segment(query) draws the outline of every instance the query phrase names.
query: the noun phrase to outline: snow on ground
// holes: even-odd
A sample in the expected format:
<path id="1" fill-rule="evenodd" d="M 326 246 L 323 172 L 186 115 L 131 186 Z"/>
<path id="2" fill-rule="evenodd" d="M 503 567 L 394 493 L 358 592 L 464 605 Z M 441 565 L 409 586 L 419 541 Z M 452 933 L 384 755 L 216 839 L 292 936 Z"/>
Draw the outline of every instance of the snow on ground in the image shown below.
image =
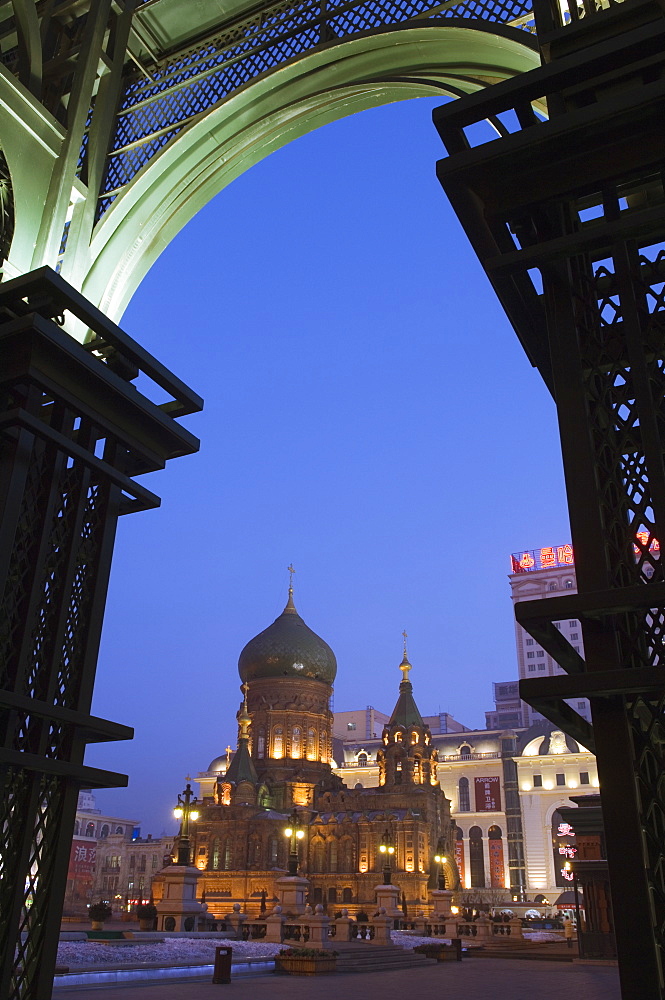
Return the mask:
<path id="1" fill-rule="evenodd" d="M 185 963 L 213 964 L 216 945 L 229 943 L 233 949 L 233 959 L 269 958 L 278 953 L 282 945 L 255 941 L 221 941 L 217 939 L 168 939 L 163 942 L 153 942 L 142 944 L 121 945 L 105 944 L 95 941 L 61 942 L 58 949 L 58 965 L 67 966 L 71 969 L 88 966 L 103 965 L 158 963 L 169 966 Z M 432 944 L 436 939 L 395 931 L 392 935 L 393 944 L 410 949 L 422 944 Z M 555 932 L 539 931 L 525 931 L 524 938 L 534 942 L 560 941 L 563 937 Z M 474 947 L 476 943 L 472 940 L 467 943 Z"/>
<path id="2" fill-rule="evenodd" d="M 187 963 L 213 964 L 216 945 L 232 945 L 234 958 L 268 958 L 274 956 L 282 946 L 258 941 L 254 942 L 229 941 L 216 939 L 205 939 L 198 941 L 190 939 L 176 939 L 142 944 L 120 945 L 108 945 L 95 941 L 59 942 L 57 964 L 72 968 L 94 965 L 161 963 L 165 966 Z"/>

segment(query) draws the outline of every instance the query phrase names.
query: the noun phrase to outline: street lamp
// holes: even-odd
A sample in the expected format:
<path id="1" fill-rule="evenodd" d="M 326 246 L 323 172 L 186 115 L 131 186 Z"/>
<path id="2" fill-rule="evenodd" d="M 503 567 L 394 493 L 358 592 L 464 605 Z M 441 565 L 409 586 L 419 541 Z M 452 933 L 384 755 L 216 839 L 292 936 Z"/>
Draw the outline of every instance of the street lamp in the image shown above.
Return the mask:
<path id="1" fill-rule="evenodd" d="M 290 839 L 290 850 L 288 864 L 288 876 L 296 876 L 298 871 L 298 840 L 303 839 L 305 835 L 304 831 L 300 826 L 300 818 L 294 808 L 289 820 L 289 825 L 284 831 L 284 835 Z"/>
<path id="2" fill-rule="evenodd" d="M 178 795 L 178 805 L 173 809 L 174 817 L 180 820 L 180 828 L 177 859 L 177 865 L 190 866 L 190 850 L 189 827 L 190 822 L 196 821 L 199 816 L 198 810 L 194 808 L 199 800 L 193 795 L 189 781 L 182 795 Z"/>
<path id="3" fill-rule="evenodd" d="M 383 869 L 383 885 L 391 885 L 391 857 L 395 854 L 395 849 L 392 836 L 387 829 L 383 835 L 382 839 L 379 846 L 379 850 L 382 855 L 384 860 Z"/>
<path id="4" fill-rule="evenodd" d="M 444 867 L 443 867 L 447 862 L 446 856 L 438 854 L 434 856 L 434 861 L 439 865 L 438 872 L 438 881 L 437 886 L 438 890 L 446 890 L 446 877 Z"/>

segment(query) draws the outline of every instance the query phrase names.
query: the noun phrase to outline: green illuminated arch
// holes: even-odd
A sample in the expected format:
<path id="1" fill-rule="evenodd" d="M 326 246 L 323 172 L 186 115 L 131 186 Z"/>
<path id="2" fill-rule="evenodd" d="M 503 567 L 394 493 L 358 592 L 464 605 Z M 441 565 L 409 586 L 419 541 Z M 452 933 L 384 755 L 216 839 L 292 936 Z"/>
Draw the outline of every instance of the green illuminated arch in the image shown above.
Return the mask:
<path id="1" fill-rule="evenodd" d="M 301 135 L 352 113 L 396 101 L 445 92 L 446 84 L 456 92 L 469 92 L 535 67 L 539 59 L 528 34 L 493 25 L 473 26 L 447 23 L 397 27 L 328 45 L 269 72 L 223 100 L 194 120 L 138 173 L 96 226 L 90 247 L 76 247 L 62 274 L 116 322 L 145 274 L 163 250 L 186 223 L 226 185 L 264 157 Z"/>

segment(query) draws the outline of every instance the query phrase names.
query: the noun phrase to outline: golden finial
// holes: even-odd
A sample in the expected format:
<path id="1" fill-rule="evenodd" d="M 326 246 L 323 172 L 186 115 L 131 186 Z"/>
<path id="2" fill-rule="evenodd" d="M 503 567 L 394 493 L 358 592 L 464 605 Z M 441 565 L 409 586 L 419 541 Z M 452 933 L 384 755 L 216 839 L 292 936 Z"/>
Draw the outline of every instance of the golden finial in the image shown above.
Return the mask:
<path id="1" fill-rule="evenodd" d="M 407 651 L 407 639 L 408 635 L 405 629 L 402 633 L 403 639 L 403 659 L 399 668 L 403 674 L 403 681 L 409 681 L 409 672 L 412 668 L 410 663 L 409 663 Z"/>
<path id="2" fill-rule="evenodd" d="M 295 569 L 291 563 L 287 569 L 289 573 L 289 587 L 287 604 L 285 608 L 286 612 L 297 614 L 293 600 L 293 576 L 295 573 Z"/>

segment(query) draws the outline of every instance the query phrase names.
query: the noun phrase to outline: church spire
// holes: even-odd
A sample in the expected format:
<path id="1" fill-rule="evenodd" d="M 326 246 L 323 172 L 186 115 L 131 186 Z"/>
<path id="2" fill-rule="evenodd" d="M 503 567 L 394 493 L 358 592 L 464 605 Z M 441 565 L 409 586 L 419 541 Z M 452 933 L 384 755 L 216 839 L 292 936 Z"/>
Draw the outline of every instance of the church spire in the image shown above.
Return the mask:
<path id="1" fill-rule="evenodd" d="M 249 751 L 249 731 L 251 723 L 247 701 L 248 685 L 245 681 L 242 686 L 243 694 L 243 702 L 238 715 L 239 729 L 238 748 L 226 772 L 225 780 L 237 785 L 241 781 L 248 781 L 254 785 L 258 784 L 258 776 Z"/>
<path id="2" fill-rule="evenodd" d="M 412 684 L 409 679 L 409 673 L 412 669 L 407 652 L 407 632 L 403 631 L 404 648 L 402 661 L 399 668 L 402 672 L 402 680 L 399 686 L 399 696 L 388 727 L 396 725 L 407 727 L 412 726 L 424 727 L 423 721 L 414 699 Z"/>

